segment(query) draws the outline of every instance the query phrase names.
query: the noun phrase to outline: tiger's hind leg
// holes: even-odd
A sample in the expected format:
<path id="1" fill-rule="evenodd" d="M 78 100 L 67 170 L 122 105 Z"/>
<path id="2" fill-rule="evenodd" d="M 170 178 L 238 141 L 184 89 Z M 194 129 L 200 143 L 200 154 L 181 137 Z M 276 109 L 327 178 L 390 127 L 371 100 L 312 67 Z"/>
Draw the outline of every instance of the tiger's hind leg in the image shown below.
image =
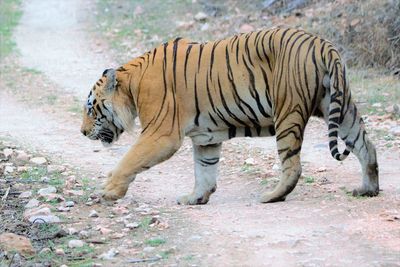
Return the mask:
<path id="1" fill-rule="evenodd" d="M 369 139 L 366 132 L 364 123 L 362 119 L 359 115 L 356 107 L 354 103 L 350 102 L 350 104 L 339 129 L 339 135 L 346 143 L 350 143 L 353 147 L 352 151 L 358 159 L 361 165 L 363 181 L 361 187 L 353 190 L 353 196 L 376 196 L 379 192 L 379 180 L 376 150 L 374 146 Z"/>
<path id="2" fill-rule="evenodd" d="M 301 170 L 300 154 L 303 138 L 304 129 L 305 125 L 301 125 L 299 122 L 303 121 L 298 112 L 290 114 L 285 118 L 275 125 L 276 129 L 276 136 L 278 152 L 280 158 L 282 171 L 281 177 L 279 183 L 272 192 L 265 192 L 261 195 L 260 202 L 267 203 L 271 202 L 284 201 L 286 197 L 295 187 L 301 174 L 302 168 Z"/>
<path id="3" fill-rule="evenodd" d="M 208 201 L 211 194 L 215 192 L 216 188 L 216 182 L 218 171 L 218 164 L 222 145 L 220 143 L 216 144 L 203 146 L 193 144 L 194 153 L 193 151 L 195 170 L 195 184 L 193 192 L 191 194 L 182 196 L 177 199 L 178 204 L 190 205 L 201 204 L 206 204 Z"/>

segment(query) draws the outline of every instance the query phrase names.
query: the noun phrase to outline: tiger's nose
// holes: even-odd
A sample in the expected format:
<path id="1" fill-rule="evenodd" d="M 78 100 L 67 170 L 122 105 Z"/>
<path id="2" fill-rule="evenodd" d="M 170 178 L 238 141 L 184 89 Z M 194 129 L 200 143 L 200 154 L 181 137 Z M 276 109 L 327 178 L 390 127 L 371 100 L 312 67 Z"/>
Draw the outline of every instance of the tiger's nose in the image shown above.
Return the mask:
<path id="1" fill-rule="evenodd" d="M 81 129 L 81 133 L 85 136 L 87 136 L 87 131 L 85 129 Z"/>

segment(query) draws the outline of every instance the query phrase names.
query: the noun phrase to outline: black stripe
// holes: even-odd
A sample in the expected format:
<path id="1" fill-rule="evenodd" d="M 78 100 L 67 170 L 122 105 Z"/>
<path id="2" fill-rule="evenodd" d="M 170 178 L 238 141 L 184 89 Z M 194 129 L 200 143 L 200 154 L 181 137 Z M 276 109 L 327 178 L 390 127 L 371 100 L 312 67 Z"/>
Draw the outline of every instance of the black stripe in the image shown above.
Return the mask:
<path id="1" fill-rule="evenodd" d="M 196 126 L 199 126 L 199 121 L 200 111 L 198 99 L 197 88 L 197 75 L 195 74 L 194 88 L 195 98 L 196 115 L 194 121 L 194 122 Z"/>
<path id="2" fill-rule="evenodd" d="M 192 48 L 192 45 L 188 45 L 186 52 L 184 67 L 184 73 L 185 85 L 187 89 L 187 65 L 190 52 Z"/>

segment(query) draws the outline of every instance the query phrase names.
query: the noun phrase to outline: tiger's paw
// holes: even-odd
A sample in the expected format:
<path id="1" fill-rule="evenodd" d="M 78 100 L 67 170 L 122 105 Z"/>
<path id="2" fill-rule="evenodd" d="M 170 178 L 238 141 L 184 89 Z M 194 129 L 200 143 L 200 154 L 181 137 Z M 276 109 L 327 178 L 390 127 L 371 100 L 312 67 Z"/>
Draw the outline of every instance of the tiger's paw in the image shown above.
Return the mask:
<path id="1" fill-rule="evenodd" d="M 354 189 L 352 193 L 353 197 L 362 196 L 373 197 L 378 195 L 379 194 L 379 190 L 378 188 L 376 189 L 365 188 L 361 187 L 361 188 Z"/>
<path id="2" fill-rule="evenodd" d="M 285 201 L 286 197 L 287 196 L 278 196 L 273 192 L 267 192 L 262 194 L 259 200 L 262 203 L 271 203 L 276 202 Z"/>
<path id="3" fill-rule="evenodd" d="M 128 186 L 121 184 L 113 183 L 112 181 L 108 181 L 105 186 L 102 192 L 102 195 L 103 199 L 108 200 L 116 200 L 121 198 L 124 197 L 128 189 Z"/>
<path id="4" fill-rule="evenodd" d="M 198 197 L 194 194 L 188 194 L 190 195 L 185 195 L 180 197 L 177 199 L 177 203 L 180 205 L 202 205 L 207 204 L 207 203 L 209 200 L 209 194 L 208 196 Z"/>

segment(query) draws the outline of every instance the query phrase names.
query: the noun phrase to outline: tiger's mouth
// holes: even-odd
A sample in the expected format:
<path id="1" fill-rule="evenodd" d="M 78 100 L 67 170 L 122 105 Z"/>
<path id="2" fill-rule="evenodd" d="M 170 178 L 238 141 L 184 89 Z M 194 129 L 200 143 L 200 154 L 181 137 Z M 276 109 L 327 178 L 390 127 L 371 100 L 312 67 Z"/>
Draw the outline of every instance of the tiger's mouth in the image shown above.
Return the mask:
<path id="1" fill-rule="evenodd" d="M 97 135 L 97 139 L 100 139 L 103 145 L 105 146 L 109 146 L 115 141 L 117 141 L 114 139 L 117 139 L 113 132 L 110 130 L 105 128 L 100 130 Z"/>

